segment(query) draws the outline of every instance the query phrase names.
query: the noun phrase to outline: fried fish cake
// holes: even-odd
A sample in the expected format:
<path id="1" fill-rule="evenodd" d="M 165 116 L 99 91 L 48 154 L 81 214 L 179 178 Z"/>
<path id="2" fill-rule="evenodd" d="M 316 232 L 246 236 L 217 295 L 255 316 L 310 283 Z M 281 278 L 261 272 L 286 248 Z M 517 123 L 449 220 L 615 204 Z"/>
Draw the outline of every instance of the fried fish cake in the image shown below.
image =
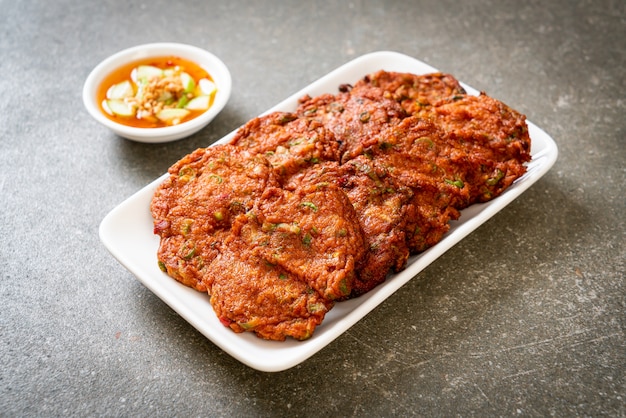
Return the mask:
<path id="1" fill-rule="evenodd" d="M 429 190 L 435 187 L 439 192 L 441 204 L 450 205 L 458 209 L 465 207 L 469 204 L 469 188 L 464 181 L 464 173 L 447 152 L 441 138 L 443 134 L 439 127 L 430 121 L 414 117 L 404 118 L 399 124 L 386 127 L 376 139 L 360 152 L 388 169 L 391 175 L 403 184 L 417 190 Z"/>
<path id="2" fill-rule="evenodd" d="M 301 184 L 307 184 L 321 189 L 331 184 L 336 185 L 347 195 L 357 214 L 364 234 L 367 251 L 358 268 L 357 276 L 352 289 L 351 298 L 365 293 L 384 281 L 389 271 L 399 271 L 405 268 L 409 253 L 406 231 L 415 229 L 411 225 L 414 219 L 409 216 L 414 210 L 411 206 L 412 193 L 409 188 L 398 183 L 390 176 L 387 170 L 368 158 L 360 156 L 341 165 L 331 162 L 312 168 L 296 180 Z"/>
<path id="3" fill-rule="evenodd" d="M 381 265 L 386 265 L 396 272 L 404 268 L 409 255 L 421 252 L 440 241 L 441 237 L 449 230 L 449 220 L 458 219 L 460 214 L 453 204 L 458 201 L 450 197 L 451 193 L 463 200 L 464 194 L 457 194 L 458 187 L 428 176 L 421 176 L 414 170 L 420 167 L 410 155 L 397 153 L 397 155 L 383 155 L 373 159 L 360 156 L 342 165 L 343 171 L 351 171 L 352 177 L 340 179 L 353 189 L 346 191 L 361 217 L 366 237 L 370 231 L 370 249 L 372 257 Z M 381 275 L 365 271 L 360 276 L 362 280 L 362 288 L 367 292 L 370 282 Z M 381 264 L 385 254 L 396 262 L 390 265 L 386 262 Z M 405 240 L 403 244 L 399 244 L 401 239 Z"/>
<path id="4" fill-rule="evenodd" d="M 363 150 L 364 155 L 388 172 L 390 177 L 397 183 L 410 188 L 412 192 L 412 198 L 406 206 L 406 218 L 410 221 L 405 228 L 409 248 L 412 253 L 421 252 L 437 243 L 449 229 L 449 221 L 456 219 L 460 216 L 459 210 L 467 206 L 470 200 L 470 186 L 465 180 L 465 166 L 457 164 L 442 150 L 439 128 L 431 122 L 414 117 L 410 117 L 379 135 L 377 143 Z"/>
<path id="5" fill-rule="evenodd" d="M 526 169 L 522 161 L 513 158 L 503 161 L 498 161 L 488 144 L 482 144 L 477 141 L 459 140 L 453 131 L 447 131 L 430 118 L 426 119 L 419 117 L 411 116 L 380 134 L 377 142 L 361 152 L 378 160 L 383 164 L 393 168 L 393 175 L 406 184 L 426 191 L 434 187 L 439 189 L 441 198 L 448 200 L 449 204 L 459 211 L 473 203 L 487 201 L 501 194 L 514 180 L 523 175 Z"/>
<path id="6" fill-rule="evenodd" d="M 407 114 L 429 119 L 442 130 L 443 136 L 437 137 L 447 143 L 445 150 L 456 165 L 464 165 L 466 181 L 469 185 L 470 198 L 468 204 L 487 201 L 499 195 L 526 171 L 524 163 L 530 161 L 530 141 L 525 116 L 512 109 L 500 101 L 482 93 L 478 96 L 468 95 L 458 81 L 452 75 L 441 73 L 419 75 L 404 73 L 381 71 L 368 75 L 358 81 L 350 91 L 352 95 L 375 95 L 382 90 L 382 97 L 398 101 Z"/>
<path id="7" fill-rule="evenodd" d="M 530 161 L 531 140 L 529 134 L 525 116 L 511 108 L 502 102 L 482 93 L 478 96 L 466 95 L 457 97 L 430 108 L 420 116 L 429 118 L 445 132 L 449 141 L 466 146 L 468 151 L 481 153 L 484 158 L 500 162 L 513 160 L 522 163 Z"/>
<path id="8" fill-rule="evenodd" d="M 311 119 L 299 118 L 295 113 L 275 112 L 270 114 L 252 119 L 238 130 L 231 142 L 231 144 L 243 147 L 251 152 L 264 155 L 281 176 L 289 176 L 312 165 L 327 161 L 335 161 L 339 159 L 339 144 L 332 132 L 327 129 L 318 121 Z"/>
<path id="9" fill-rule="evenodd" d="M 498 196 L 526 171 L 525 163 L 531 160 L 530 152 L 531 142 L 525 117 L 498 100 L 482 94 L 478 96 L 461 96 L 429 108 L 420 113 L 420 117 L 427 118 L 439 127 L 443 134 L 440 138 L 443 153 L 449 156 L 453 165 L 465 167 L 465 180 L 470 186 L 470 203 L 489 201 Z"/>
<path id="10" fill-rule="evenodd" d="M 356 268 L 365 253 L 364 236 L 355 209 L 345 194 L 336 187 L 330 185 L 324 188 L 304 187 L 291 191 L 280 188 L 268 188 L 252 211 L 248 214 L 249 222 L 242 225 L 240 231 L 236 231 L 249 246 L 253 247 L 258 255 L 269 263 L 278 265 L 294 275 L 300 277 L 324 297 L 330 300 L 343 300 L 351 294 Z"/>
<path id="11" fill-rule="evenodd" d="M 420 75 L 409 73 L 393 72 L 381 70 L 374 73 L 367 75 L 356 83 L 351 91 L 352 95 L 363 95 L 365 90 L 370 94 L 377 89 L 382 92 L 381 96 L 398 102 L 408 114 L 413 114 L 425 107 L 456 96 L 466 94 L 465 90 L 456 78 L 449 74 L 439 72 Z"/>
<path id="12" fill-rule="evenodd" d="M 319 121 L 331 131 L 340 142 L 341 161 L 346 161 L 362 153 L 362 150 L 375 143 L 383 130 L 400 122 L 406 115 L 402 108 L 395 101 L 383 98 L 373 94 L 354 95 L 348 92 L 341 92 L 336 95 L 326 94 L 312 98 L 307 96 L 301 98 L 296 113 L 305 118 L 311 118 Z"/>
<path id="13" fill-rule="evenodd" d="M 233 216 L 246 212 L 254 206 L 257 198 L 268 187 L 278 185 L 277 179 L 268 161 L 264 158 L 232 145 L 218 145 L 213 147 L 198 149 L 174 164 L 169 170 L 169 176 L 156 190 L 151 203 L 151 210 L 154 221 L 154 233 L 161 237 L 158 254 L 159 266 L 170 275 L 181 282 L 200 291 L 207 290 L 202 281 L 202 269 L 216 256 L 216 250 L 229 230 Z"/>
<path id="14" fill-rule="evenodd" d="M 322 321 L 325 315 L 333 307 L 333 302 L 325 298 L 291 273 L 277 265 L 271 264 L 255 255 L 247 244 L 242 244 L 240 240 L 231 236 L 220 253 L 210 264 L 206 270 L 205 276 L 212 306 L 221 323 L 236 332 L 254 332 L 259 338 L 282 341 L 289 337 L 299 340 L 305 340 L 312 336 L 314 330 Z"/>

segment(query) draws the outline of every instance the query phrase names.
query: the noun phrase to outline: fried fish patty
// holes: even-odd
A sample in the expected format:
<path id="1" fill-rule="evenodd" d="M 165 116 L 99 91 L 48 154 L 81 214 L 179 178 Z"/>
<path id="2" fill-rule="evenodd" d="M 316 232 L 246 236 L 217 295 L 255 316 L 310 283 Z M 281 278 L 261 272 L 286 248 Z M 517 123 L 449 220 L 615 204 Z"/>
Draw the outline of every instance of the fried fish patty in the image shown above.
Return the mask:
<path id="1" fill-rule="evenodd" d="M 352 95 L 380 96 L 398 102 L 407 114 L 429 119 L 441 129 L 451 155 L 462 165 L 461 159 L 466 159 L 471 170 L 466 170 L 466 179 L 470 187 L 470 203 L 487 201 L 499 195 L 526 171 L 524 163 L 530 161 L 530 139 L 525 117 L 502 102 L 483 93 L 478 96 L 468 95 L 458 81 L 452 75 L 441 73 L 418 75 L 407 73 L 381 71 L 368 75 L 358 81 L 350 91 Z"/>
<path id="2" fill-rule="evenodd" d="M 428 120 L 412 117 L 408 117 L 396 124 L 384 127 L 378 136 L 365 147 L 353 150 L 354 154 L 359 152 L 388 169 L 391 175 L 403 184 L 415 189 L 426 190 L 433 188 L 437 189 L 442 204 L 452 206 L 459 209 L 467 206 L 469 199 L 469 188 L 459 179 L 464 173 L 453 162 L 451 156 L 445 153 L 442 144 L 442 132 L 438 126 Z"/>
<path id="3" fill-rule="evenodd" d="M 392 72 L 381 70 L 364 77 L 356 83 L 351 91 L 352 95 L 361 95 L 365 93 L 378 92 L 381 96 L 398 102 L 408 114 L 413 114 L 424 107 L 467 93 L 456 78 L 449 74 L 439 72 L 420 75 L 410 73 Z"/>
<path id="4" fill-rule="evenodd" d="M 483 93 L 478 96 L 468 95 L 458 81 L 452 75 L 441 73 L 418 75 L 404 73 L 381 71 L 368 75 L 358 81 L 350 91 L 352 95 L 379 96 L 397 101 L 408 114 L 431 120 L 443 133 L 441 139 L 447 143 L 446 152 L 460 164 L 466 164 L 465 176 L 470 188 L 470 197 L 468 204 L 488 201 L 499 195 L 527 170 L 524 164 L 530 160 L 530 139 L 525 117 L 502 102 Z"/>
<path id="5" fill-rule="evenodd" d="M 226 241 L 223 249 L 207 268 L 204 276 L 210 293 L 210 302 L 221 323 L 238 333 L 246 331 L 251 332 L 264 339 L 283 341 L 288 337 L 303 341 L 311 336 L 316 328 L 322 321 L 325 315 L 333 306 L 333 302 L 325 298 L 293 274 L 277 265 L 269 263 L 254 253 L 247 243 L 243 243 L 237 236 L 231 235 Z"/>
<path id="6" fill-rule="evenodd" d="M 525 116 L 511 108 L 502 102 L 481 92 L 479 96 L 467 95 L 458 96 L 451 100 L 446 101 L 427 109 L 421 116 L 430 118 L 448 134 L 449 140 L 468 146 L 467 152 L 490 152 L 484 157 L 498 161 L 517 160 L 521 162 L 527 162 L 531 160 L 530 151 L 531 142 Z"/>
<path id="7" fill-rule="evenodd" d="M 341 92 L 335 95 L 326 94 L 312 98 L 308 96 L 302 97 L 296 113 L 304 118 L 317 120 L 333 132 L 340 144 L 341 161 L 346 161 L 361 154 L 363 149 L 376 142 L 382 131 L 391 126 L 398 124 L 406 115 L 398 103 L 392 100 L 383 98 L 379 95 L 375 94 L 354 95 L 348 92 Z"/>
<path id="8" fill-rule="evenodd" d="M 441 140 L 442 153 L 447 153 L 456 165 L 465 166 L 465 180 L 470 186 L 470 204 L 477 202 L 485 202 L 498 196 L 526 171 L 525 163 L 531 160 L 530 147 L 531 142 L 525 117 L 502 102 L 483 94 L 477 96 L 463 95 L 424 109 L 419 113 L 419 117 L 426 118 L 438 126 L 443 133 Z"/>
<path id="9" fill-rule="evenodd" d="M 270 114 L 252 119 L 238 130 L 231 142 L 231 144 L 245 148 L 251 152 L 264 155 L 281 176 L 289 176 L 314 164 L 326 161 L 336 161 L 339 157 L 339 144 L 331 131 L 325 128 L 323 124 L 313 119 L 299 118 L 295 113 L 275 112 Z"/>
<path id="10" fill-rule="evenodd" d="M 326 187 L 300 187 L 292 191 L 276 187 L 267 189 L 253 210 L 247 215 L 250 221 L 241 226 L 239 233 L 244 241 L 262 258 L 269 263 L 278 265 L 292 274 L 301 278 L 324 297 L 330 300 L 341 300 L 347 298 L 351 292 L 357 266 L 365 253 L 364 236 L 355 209 L 345 194 L 335 186 L 330 185 Z"/>
<path id="11" fill-rule="evenodd" d="M 320 188 L 324 188 L 331 184 L 337 186 L 347 195 L 355 210 L 364 233 L 366 252 L 358 268 L 351 295 L 353 297 L 363 294 L 383 282 L 390 271 L 399 271 L 405 268 L 409 253 L 407 232 L 415 229 L 414 225 L 416 208 L 411 207 L 412 191 L 407 187 L 396 182 L 383 167 L 365 157 L 361 156 L 340 165 L 334 161 L 313 167 L 301 176 L 291 180 Z"/>
<path id="12" fill-rule="evenodd" d="M 169 177 L 157 188 L 151 203 L 151 210 L 154 221 L 154 233 L 161 237 L 158 253 L 159 266 L 170 275 L 184 284 L 204 292 L 206 287 L 202 280 L 202 270 L 217 254 L 217 248 L 229 232 L 233 216 L 249 211 L 266 188 L 278 184 L 274 171 L 267 160 L 242 148 L 226 145 L 218 145 L 213 147 L 198 149 L 177 162 L 169 170 Z"/>

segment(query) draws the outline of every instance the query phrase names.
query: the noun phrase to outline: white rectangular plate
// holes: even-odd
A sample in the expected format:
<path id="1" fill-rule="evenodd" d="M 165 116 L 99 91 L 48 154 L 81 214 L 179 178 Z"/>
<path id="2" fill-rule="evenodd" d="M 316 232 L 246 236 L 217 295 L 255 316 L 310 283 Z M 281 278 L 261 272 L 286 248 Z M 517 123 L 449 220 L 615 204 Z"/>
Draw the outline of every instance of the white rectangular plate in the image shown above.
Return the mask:
<path id="1" fill-rule="evenodd" d="M 450 230 L 438 244 L 426 251 L 410 258 L 406 269 L 390 278 L 384 283 L 363 296 L 336 304 L 310 339 L 301 342 L 290 339 L 284 342 L 265 341 L 250 333 L 237 334 L 222 325 L 214 314 L 207 295 L 185 287 L 159 270 L 156 257 L 160 237 L 153 234 L 153 221 L 149 208 L 153 193 L 158 185 L 167 177 L 166 173 L 113 209 L 103 220 L 99 232 L 101 240 L 113 256 L 148 288 L 204 335 L 223 350 L 250 367 L 263 371 L 274 372 L 290 368 L 309 358 L 343 333 L 450 248 L 510 203 L 546 173 L 555 162 L 558 152 L 555 142 L 541 129 L 529 122 L 529 130 L 532 141 L 532 160 L 528 165 L 528 172 L 517 181 L 502 195 L 487 203 L 474 205 L 462 211 L 460 220 L 452 222 Z M 381 69 L 419 74 L 438 71 L 417 59 L 398 53 L 383 51 L 364 55 L 342 66 L 298 92 L 265 113 L 295 110 L 298 99 L 307 94 L 314 96 L 324 93 L 337 93 L 339 84 L 355 82 L 367 74 Z M 228 142 L 235 132 L 221 139 L 218 143 Z M 469 94 L 477 94 L 476 90 L 463 84 Z"/>

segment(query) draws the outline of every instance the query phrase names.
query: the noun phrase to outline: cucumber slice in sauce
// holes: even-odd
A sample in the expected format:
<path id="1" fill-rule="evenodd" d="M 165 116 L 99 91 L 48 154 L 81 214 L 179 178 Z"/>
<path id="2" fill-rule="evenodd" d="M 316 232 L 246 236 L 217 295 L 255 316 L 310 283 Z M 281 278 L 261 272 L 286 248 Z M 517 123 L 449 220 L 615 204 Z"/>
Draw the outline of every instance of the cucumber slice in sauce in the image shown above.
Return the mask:
<path id="1" fill-rule="evenodd" d="M 167 108 L 169 109 L 164 109 L 157 113 L 157 118 L 163 122 L 169 125 L 175 125 L 180 123 L 184 118 L 190 114 L 190 111 L 186 109 L 172 108 Z"/>
<path id="2" fill-rule="evenodd" d="M 196 87 L 196 83 L 194 79 L 189 74 L 185 72 L 181 72 L 180 77 L 184 90 L 185 93 L 195 92 L 194 91 Z"/>
<path id="3" fill-rule="evenodd" d="M 106 106 L 112 114 L 120 116 L 125 117 L 131 117 L 135 115 L 136 111 L 135 107 L 127 103 L 122 99 L 113 99 L 105 101 Z"/>
<path id="4" fill-rule="evenodd" d="M 198 96 L 190 100 L 185 107 L 186 109 L 193 110 L 205 110 L 209 108 L 210 100 L 210 96 L 203 95 L 205 96 Z"/>
<path id="5" fill-rule="evenodd" d="M 136 79 L 139 80 L 146 79 L 150 79 L 156 77 L 163 77 L 163 70 L 155 66 L 147 65 L 139 65 L 136 70 Z"/>
<path id="6" fill-rule="evenodd" d="M 176 107 L 179 108 L 186 108 L 186 107 L 190 100 L 187 95 L 183 95 L 179 100 Z"/>
<path id="7" fill-rule="evenodd" d="M 128 79 L 117 84 L 112 85 L 108 90 L 106 95 L 108 99 L 123 99 L 127 97 L 133 97 L 134 91 L 132 84 Z"/>
<path id="8" fill-rule="evenodd" d="M 210 80 L 206 78 L 204 78 L 199 80 L 198 85 L 202 93 L 200 94 L 210 96 L 211 94 L 217 90 L 215 83 L 214 83 Z"/>

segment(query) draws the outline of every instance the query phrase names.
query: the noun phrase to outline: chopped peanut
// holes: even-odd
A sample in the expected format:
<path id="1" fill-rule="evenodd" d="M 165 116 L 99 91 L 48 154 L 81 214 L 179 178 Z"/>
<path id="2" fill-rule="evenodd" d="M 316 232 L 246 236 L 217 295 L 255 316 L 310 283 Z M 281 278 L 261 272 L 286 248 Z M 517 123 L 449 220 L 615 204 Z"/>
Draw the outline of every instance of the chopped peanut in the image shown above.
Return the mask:
<path id="1" fill-rule="evenodd" d="M 174 73 L 163 77 L 154 77 L 141 87 L 143 94 L 128 99 L 129 104 L 137 106 L 137 115 L 141 118 L 152 118 L 159 112 L 164 109 L 176 107 L 176 104 L 181 97 L 185 95 L 183 86 L 180 77 L 180 71 L 178 68 Z"/>

